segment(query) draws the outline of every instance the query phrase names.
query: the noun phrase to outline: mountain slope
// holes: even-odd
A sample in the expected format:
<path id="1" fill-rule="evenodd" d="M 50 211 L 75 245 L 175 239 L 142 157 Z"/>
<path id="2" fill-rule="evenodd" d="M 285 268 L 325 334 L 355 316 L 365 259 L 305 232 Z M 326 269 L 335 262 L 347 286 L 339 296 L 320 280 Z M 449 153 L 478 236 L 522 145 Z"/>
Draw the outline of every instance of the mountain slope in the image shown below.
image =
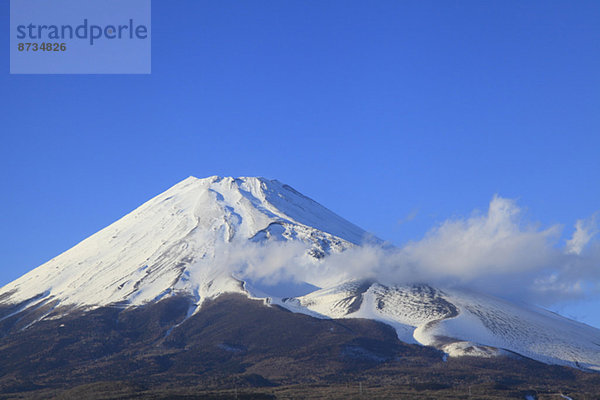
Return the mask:
<path id="1" fill-rule="evenodd" d="M 531 360 L 467 358 L 453 358 L 443 361 L 441 352 L 431 348 L 399 342 L 392 328 L 372 320 L 358 319 L 335 320 L 317 319 L 289 312 L 237 294 L 228 294 L 205 302 L 201 311 L 180 324 L 194 299 L 174 296 L 139 307 L 101 307 L 86 311 L 77 310 L 58 320 L 44 320 L 17 334 L 0 337 L 0 399 L 226 399 L 289 398 L 352 399 L 464 399 L 469 397 L 486 400 L 535 398 L 541 400 L 558 399 L 561 392 L 575 399 L 596 399 L 600 383 L 600 375 L 564 367 L 545 365 Z"/>
<path id="2" fill-rule="evenodd" d="M 506 350 L 544 362 L 600 371 L 600 330 L 535 307 L 514 304 L 497 298 L 466 290 L 452 289 L 441 290 L 424 285 L 387 286 L 377 283 L 356 281 L 317 291 L 301 297 L 282 300 L 283 305 L 294 311 L 334 318 L 367 318 L 384 322 L 396 328 L 399 338 L 405 342 L 434 346 L 453 356 L 467 355 L 489 357 L 509 354 Z"/>

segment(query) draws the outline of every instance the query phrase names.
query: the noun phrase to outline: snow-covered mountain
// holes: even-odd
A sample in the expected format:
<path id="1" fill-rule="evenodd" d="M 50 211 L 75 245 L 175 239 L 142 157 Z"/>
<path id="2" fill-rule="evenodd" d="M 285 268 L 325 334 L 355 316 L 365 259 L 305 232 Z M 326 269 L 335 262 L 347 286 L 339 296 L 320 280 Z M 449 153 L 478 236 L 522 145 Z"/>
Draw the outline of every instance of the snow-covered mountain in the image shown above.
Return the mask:
<path id="1" fill-rule="evenodd" d="M 226 292 L 245 292 L 241 282 L 214 264 L 216 253 L 229 251 L 226 244 L 239 244 L 245 241 L 258 242 L 278 240 L 300 242 L 307 246 L 312 257 L 318 259 L 332 252 L 338 252 L 361 242 L 367 233 L 281 182 L 258 178 L 223 178 L 215 176 L 203 179 L 188 178 L 147 202 L 132 212 L 53 259 L 0 289 L 0 302 L 28 302 L 28 307 L 50 302 L 63 306 L 94 307 L 115 303 L 138 305 L 157 300 L 167 295 L 185 292 L 194 295 L 199 301 Z"/>
<path id="2" fill-rule="evenodd" d="M 395 286 L 380 282 L 351 280 L 301 296 L 274 294 L 254 286 L 230 264 L 240 260 L 239 250 L 249 243 L 259 245 L 273 243 L 296 243 L 303 249 L 304 265 L 317 271 L 327 263 L 328 256 L 362 244 L 365 240 L 378 241 L 361 229 L 286 185 L 262 178 L 229 178 L 213 177 L 202 179 L 190 177 L 157 196 L 106 228 L 91 236 L 69 250 L 0 289 L 0 304 L 12 307 L 9 315 L 0 315 L 0 321 L 13 315 L 39 309 L 45 311 L 35 319 L 58 318 L 73 309 L 88 309 L 117 304 L 122 307 L 136 307 L 178 294 L 191 297 L 194 305 L 188 313 L 201 312 L 202 301 L 230 292 L 266 298 L 266 302 L 320 318 L 367 318 L 384 322 L 394 327 L 400 339 L 406 342 L 435 346 L 451 356 L 474 355 L 485 357 L 516 354 L 546 362 L 600 370 L 600 330 L 567 319 L 540 309 L 511 303 L 495 298 L 464 290 L 436 288 L 426 285 Z M 278 292 L 287 290 L 283 284 Z"/>

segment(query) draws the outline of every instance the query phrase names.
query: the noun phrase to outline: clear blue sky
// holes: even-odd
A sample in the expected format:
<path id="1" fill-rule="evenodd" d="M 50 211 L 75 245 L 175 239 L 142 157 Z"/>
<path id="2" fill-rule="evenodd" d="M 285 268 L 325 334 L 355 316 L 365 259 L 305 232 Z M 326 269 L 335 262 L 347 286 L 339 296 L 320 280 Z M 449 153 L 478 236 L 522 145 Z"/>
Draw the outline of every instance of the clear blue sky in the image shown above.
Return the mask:
<path id="1" fill-rule="evenodd" d="M 8 38 L 0 42 L 0 88 L 1 176 L 0 286 L 65 250 L 189 175 L 258 175 L 281 180 L 366 229 L 397 244 L 422 237 L 427 230 L 449 217 L 468 215 L 474 208 L 485 209 L 494 194 L 517 199 L 527 210 L 528 218 L 545 226 L 563 224 L 568 237 L 575 221 L 600 210 L 600 1 L 240 1 L 152 1 L 152 75 L 93 76 L 9 75 Z M 583 305 L 568 312 L 600 327 L 598 311 Z M 7 0 L 0 5 L 0 30 L 8 36 L 9 8 Z M 404 224 L 397 223 L 416 211 L 416 217 Z"/>

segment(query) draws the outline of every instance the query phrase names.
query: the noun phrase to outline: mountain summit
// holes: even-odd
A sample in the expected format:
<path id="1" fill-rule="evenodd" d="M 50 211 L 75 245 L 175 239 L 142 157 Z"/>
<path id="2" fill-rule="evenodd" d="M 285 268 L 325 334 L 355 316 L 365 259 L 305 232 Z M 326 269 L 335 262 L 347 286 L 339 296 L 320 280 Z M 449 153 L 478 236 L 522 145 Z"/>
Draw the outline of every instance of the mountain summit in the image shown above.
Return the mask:
<path id="1" fill-rule="evenodd" d="M 185 292 L 196 296 L 198 301 L 225 292 L 244 292 L 239 282 L 212 265 L 217 250 L 226 251 L 225 244 L 273 240 L 298 241 L 309 247 L 312 255 L 322 257 L 332 252 L 338 252 L 361 242 L 367 233 L 290 187 L 275 180 L 251 177 L 234 178 L 213 176 L 205 179 L 188 178 L 147 202 L 129 214 L 0 290 L 0 302 L 28 302 L 27 307 L 51 303 L 55 306 L 93 307 L 116 303 L 138 305 L 157 300 L 167 295 Z"/>
<path id="2" fill-rule="evenodd" d="M 315 282 L 299 282 L 313 288 L 300 297 L 281 284 L 276 293 L 260 290 L 232 264 L 243 263 L 249 255 L 244 251 L 267 252 L 270 244 L 299 245 L 304 267 L 317 274 L 326 267 L 329 257 L 363 245 L 369 236 L 366 232 L 288 186 L 277 181 L 250 177 L 236 178 L 215 176 L 203 179 L 187 178 L 69 250 L 0 289 L 0 322 L 16 318 L 15 327 L 26 329 L 41 321 L 60 319 L 71 313 L 109 307 L 128 309 L 157 303 L 176 297 L 185 297 L 190 304 L 185 319 L 174 324 L 170 329 L 185 327 L 185 321 L 202 312 L 204 302 L 230 292 L 253 298 L 262 298 L 266 305 L 276 305 L 297 313 L 321 319 L 360 318 L 380 321 L 393 327 L 402 342 L 433 346 L 450 356 L 505 357 L 526 357 L 548 363 L 565 365 L 583 369 L 600 370 L 600 330 L 559 316 L 538 308 L 518 305 L 479 293 L 420 284 L 399 285 L 374 280 L 350 279 L 324 287 L 314 287 Z M 276 255 L 253 267 L 262 270 L 261 276 L 269 276 L 268 264 L 287 261 Z M 380 246 L 380 241 L 372 238 L 369 244 Z"/>

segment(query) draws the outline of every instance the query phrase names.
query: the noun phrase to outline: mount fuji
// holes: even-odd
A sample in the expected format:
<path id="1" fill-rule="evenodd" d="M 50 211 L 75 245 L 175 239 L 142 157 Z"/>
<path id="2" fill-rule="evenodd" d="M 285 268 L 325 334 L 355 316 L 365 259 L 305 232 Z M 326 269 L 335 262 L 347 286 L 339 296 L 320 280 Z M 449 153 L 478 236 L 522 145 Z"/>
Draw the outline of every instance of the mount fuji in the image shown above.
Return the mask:
<path id="1" fill-rule="evenodd" d="M 91 308 L 113 304 L 137 306 L 171 295 L 184 293 L 194 296 L 198 306 L 205 300 L 228 292 L 247 293 L 242 280 L 233 277 L 230 268 L 214 263 L 246 243 L 262 243 L 274 241 L 295 242 L 309 249 L 306 256 L 316 264 L 328 254 L 341 252 L 362 242 L 368 236 L 364 231 L 286 185 L 261 178 L 229 178 L 213 177 L 202 179 L 190 177 L 144 204 L 129 214 L 78 244 L 69 250 L 0 289 L 0 304 L 22 303 L 24 309 L 46 305 L 56 308 Z"/>
<path id="2" fill-rule="evenodd" d="M 318 279 L 327 269 L 330 256 L 363 246 L 389 246 L 382 241 L 279 181 L 250 177 L 235 178 L 214 176 L 205 179 L 187 178 L 77 245 L 0 289 L 0 330 L 4 341 L 52 322 L 61 327 L 74 316 L 86 316 L 105 309 L 133 312 L 151 306 L 185 299 L 178 317 L 165 324 L 161 340 L 175 340 L 176 332 L 197 319 L 206 317 L 215 302 L 235 296 L 259 302 L 265 310 L 288 310 L 290 316 L 328 321 L 373 320 L 393 328 L 397 338 L 403 343 L 436 348 L 442 360 L 472 356 L 484 359 L 527 359 L 584 370 L 600 371 L 600 330 L 536 307 L 520 304 L 469 290 L 411 282 L 403 284 L 353 277 L 350 271 L 326 280 Z M 247 351 L 233 344 L 221 343 L 220 348 L 232 353 Z"/>

